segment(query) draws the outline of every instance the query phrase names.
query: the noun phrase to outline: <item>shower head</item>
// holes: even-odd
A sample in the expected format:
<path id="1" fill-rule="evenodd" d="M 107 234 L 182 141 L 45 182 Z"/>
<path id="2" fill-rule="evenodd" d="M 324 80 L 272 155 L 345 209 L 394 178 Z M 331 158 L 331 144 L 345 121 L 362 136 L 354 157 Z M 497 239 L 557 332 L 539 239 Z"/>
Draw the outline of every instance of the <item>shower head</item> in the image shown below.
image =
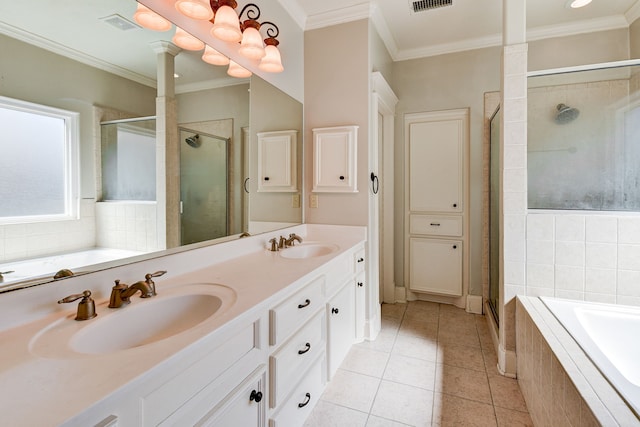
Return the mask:
<path id="1" fill-rule="evenodd" d="M 557 112 L 555 118 L 555 122 L 558 124 L 566 124 L 571 122 L 577 118 L 580 113 L 578 109 L 573 107 L 570 107 L 562 103 L 557 105 Z"/>
<path id="2" fill-rule="evenodd" d="M 188 145 L 194 148 L 198 148 L 201 144 L 200 140 L 198 139 L 200 138 L 198 134 L 196 134 L 194 135 L 186 138 L 185 141 Z"/>

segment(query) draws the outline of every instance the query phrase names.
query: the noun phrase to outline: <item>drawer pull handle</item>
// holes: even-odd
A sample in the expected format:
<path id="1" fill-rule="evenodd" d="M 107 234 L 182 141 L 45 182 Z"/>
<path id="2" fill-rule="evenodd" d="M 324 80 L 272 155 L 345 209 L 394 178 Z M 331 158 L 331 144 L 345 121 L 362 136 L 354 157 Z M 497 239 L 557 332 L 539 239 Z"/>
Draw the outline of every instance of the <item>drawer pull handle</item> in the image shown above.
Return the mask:
<path id="1" fill-rule="evenodd" d="M 264 177 L 264 181 L 269 181 L 270 179 L 268 176 L 266 177 Z"/>
<path id="2" fill-rule="evenodd" d="M 311 301 L 308 299 L 306 299 L 304 304 L 300 304 L 298 305 L 298 309 L 301 309 L 306 307 L 310 305 Z"/>
<path id="3" fill-rule="evenodd" d="M 305 396 L 306 399 L 305 400 L 303 403 L 299 403 L 298 406 L 299 408 L 303 408 L 304 407 L 310 402 L 311 398 L 311 397 L 310 393 L 306 393 Z"/>
<path id="4" fill-rule="evenodd" d="M 442 224 L 438 223 L 430 223 L 431 226 L 439 226 Z"/>
<path id="5" fill-rule="evenodd" d="M 453 245 L 453 249 L 457 249 L 457 245 Z"/>
<path id="6" fill-rule="evenodd" d="M 360 263 L 364 261 L 364 257 L 363 259 L 362 257 L 358 259 L 357 262 Z"/>
<path id="7" fill-rule="evenodd" d="M 307 342 L 305 345 L 305 349 L 303 350 L 299 350 L 298 353 L 300 355 L 307 353 L 310 349 L 311 347 L 310 343 Z"/>
<path id="8" fill-rule="evenodd" d="M 357 286 L 359 287 L 363 287 L 363 282 L 357 282 Z"/>
<path id="9" fill-rule="evenodd" d="M 334 307 L 334 308 L 331 309 L 332 314 L 337 314 L 339 313 L 339 309 Z"/>
<path id="10" fill-rule="evenodd" d="M 257 403 L 258 403 L 262 400 L 263 396 L 263 393 L 259 391 L 253 390 L 252 391 L 250 397 L 250 401 L 254 401 Z"/>

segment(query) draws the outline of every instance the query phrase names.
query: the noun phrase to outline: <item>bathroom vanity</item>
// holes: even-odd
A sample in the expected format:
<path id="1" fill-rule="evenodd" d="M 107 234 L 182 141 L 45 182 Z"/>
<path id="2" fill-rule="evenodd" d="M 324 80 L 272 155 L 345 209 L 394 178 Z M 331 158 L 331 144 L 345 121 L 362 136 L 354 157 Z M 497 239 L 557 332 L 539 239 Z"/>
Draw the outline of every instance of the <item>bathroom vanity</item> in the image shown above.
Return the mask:
<path id="1" fill-rule="evenodd" d="M 186 425 L 233 426 L 302 426 L 328 381 L 362 331 L 357 331 L 365 323 L 364 302 L 365 240 L 365 227 L 301 225 L 282 230 L 212 246 L 206 246 L 1 295 L 0 306 L 2 359 L 0 409 L 3 425 L 126 426 Z M 165 275 L 156 279 L 157 296 L 149 298 L 131 297 L 131 303 L 119 309 L 108 309 L 109 295 L 115 279 L 131 284 L 156 270 L 168 270 Z M 57 305 L 56 300 L 89 289 L 95 299 L 97 318 L 76 322 L 76 303 Z M 291 233 L 301 236 L 304 241 L 273 253 L 267 240 Z"/>

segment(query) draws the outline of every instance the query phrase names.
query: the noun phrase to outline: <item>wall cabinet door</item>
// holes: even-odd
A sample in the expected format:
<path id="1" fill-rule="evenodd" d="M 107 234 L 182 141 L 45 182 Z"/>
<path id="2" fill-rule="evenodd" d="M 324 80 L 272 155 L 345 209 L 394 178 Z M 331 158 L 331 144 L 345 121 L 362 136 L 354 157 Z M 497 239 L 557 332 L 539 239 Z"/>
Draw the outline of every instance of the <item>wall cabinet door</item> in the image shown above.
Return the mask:
<path id="1" fill-rule="evenodd" d="M 258 133 L 258 192 L 293 192 L 297 191 L 297 157 L 296 153 L 297 137 L 297 131 L 293 130 L 288 131 L 266 132 Z"/>
<path id="2" fill-rule="evenodd" d="M 328 301 L 327 306 L 328 330 L 328 374 L 329 378 L 333 377 L 336 371 L 347 354 L 354 341 L 355 335 L 354 292 L 353 283 L 350 279 L 335 296 Z"/>
<path id="3" fill-rule="evenodd" d="M 409 125 L 409 203 L 409 211 L 414 212 L 462 212 L 463 190 L 463 145 L 466 135 L 463 120 L 453 119 L 447 120 L 417 122 Z"/>
<path id="4" fill-rule="evenodd" d="M 409 245 L 409 275 L 410 287 L 412 291 L 433 293 L 452 296 L 462 296 L 462 240 L 446 240 L 422 238 L 410 238 Z"/>
<path id="5" fill-rule="evenodd" d="M 357 132 L 358 126 L 342 126 L 344 127 L 320 128 L 313 129 L 314 140 L 313 145 L 314 149 L 313 154 L 313 192 L 357 192 Z"/>

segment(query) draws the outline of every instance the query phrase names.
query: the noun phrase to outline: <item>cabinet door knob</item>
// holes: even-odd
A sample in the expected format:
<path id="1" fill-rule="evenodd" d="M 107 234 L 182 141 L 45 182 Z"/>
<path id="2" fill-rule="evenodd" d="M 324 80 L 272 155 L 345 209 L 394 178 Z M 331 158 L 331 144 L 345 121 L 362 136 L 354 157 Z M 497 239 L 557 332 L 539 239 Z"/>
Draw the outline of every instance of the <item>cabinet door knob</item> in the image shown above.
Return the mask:
<path id="1" fill-rule="evenodd" d="M 453 245 L 453 249 L 457 249 L 457 245 Z"/>
<path id="2" fill-rule="evenodd" d="M 342 181 L 346 178 L 342 175 L 338 177 L 340 178 L 339 179 Z"/>
<path id="3" fill-rule="evenodd" d="M 363 282 L 357 282 L 357 286 L 359 287 L 363 287 Z"/>
<path id="4" fill-rule="evenodd" d="M 337 314 L 339 313 L 339 309 L 334 307 L 334 308 L 331 309 L 332 314 Z"/>
<path id="5" fill-rule="evenodd" d="M 305 304 L 300 304 L 298 305 L 298 309 L 301 309 L 306 307 L 310 305 L 310 300 L 308 299 L 306 299 L 304 303 Z"/>
<path id="6" fill-rule="evenodd" d="M 301 355 L 306 353 L 310 350 L 311 346 L 310 343 L 307 342 L 305 345 L 305 349 L 301 350 L 298 351 L 298 354 Z"/>
<path id="7" fill-rule="evenodd" d="M 298 407 L 301 408 L 305 407 L 310 401 L 311 400 L 311 396 L 310 393 L 306 393 L 305 396 L 305 401 L 301 403 L 298 404 Z"/>
<path id="8" fill-rule="evenodd" d="M 452 206 L 455 208 L 457 208 L 457 203 L 454 203 Z"/>
<path id="9" fill-rule="evenodd" d="M 267 176 L 268 177 L 264 177 L 265 182 L 266 181 L 269 181 L 269 177 Z"/>
<path id="10" fill-rule="evenodd" d="M 257 403 L 258 403 L 262 400 L 263 396 L 263 393 L 259 391 L 253 390 L 252 391 L 250 397 L 250 401 L 254 401 Z"/>

